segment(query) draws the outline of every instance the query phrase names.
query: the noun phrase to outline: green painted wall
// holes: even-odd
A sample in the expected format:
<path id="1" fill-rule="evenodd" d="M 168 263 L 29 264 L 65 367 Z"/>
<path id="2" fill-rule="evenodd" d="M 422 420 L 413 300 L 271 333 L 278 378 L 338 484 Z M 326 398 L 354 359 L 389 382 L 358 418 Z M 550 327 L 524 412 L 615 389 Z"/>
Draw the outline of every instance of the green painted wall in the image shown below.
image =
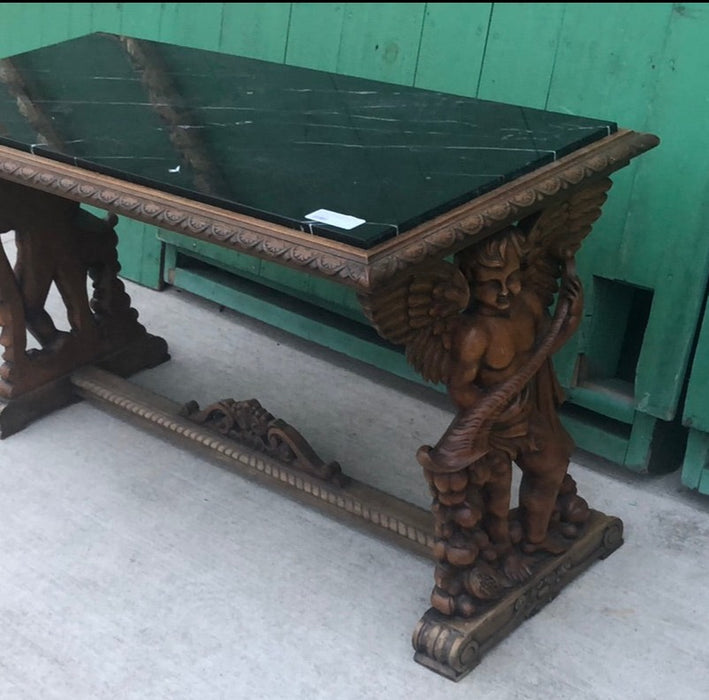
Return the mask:
<path id="1" fill-rule="evenodd" d="M 365 77 L 617 121 L 621 126 L 657 133 L 663 144 L 616 175 L 607 208 L 578 261 L 587 289 L 587 317 L 578 336 L 564 350 L 557 362 L 562 381 L 569 385 L 579 352 L 592 356 L 617 335 L 603 330 L 609 307 L 596 300 L 596 293 L 610 284 L 621 290 L 641 290 L 652 303 L 638 361 L 633 402 L 637 411 L 668 420 L 676 413 L 706 284 L 709 256 L 707 221 L 709 171 L 705 165 L 709 144 L 709 105 L 706 83 L 709 67 L 709 3 L 354 3 L 170 3 L 0 3 L 0 54 L 5 56 L 97 30 L 121 33 Z M 124 221 L 120 227 L 122 265 L 127 276 L 152 286 L 159 286 L 161 245 L 146 227 Z M 318 282 L 284 270 L 277 282 L 322 295 Z M 348 291 L 324 293 L 343 295 L 332 304 L 351 307 Z M 273 276 L 273 269 L 263 267 L 263 277 Z"/>

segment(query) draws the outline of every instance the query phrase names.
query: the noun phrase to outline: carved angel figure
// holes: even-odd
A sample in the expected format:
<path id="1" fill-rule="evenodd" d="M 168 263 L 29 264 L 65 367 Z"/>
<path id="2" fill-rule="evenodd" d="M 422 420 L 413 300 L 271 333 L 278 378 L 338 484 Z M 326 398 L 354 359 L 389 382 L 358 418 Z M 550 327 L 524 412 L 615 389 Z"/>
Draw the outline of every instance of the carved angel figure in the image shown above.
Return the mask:
<path id="1" fill-rule="evenodd" d="M 567 470 L 574 443 L 558 419 L 557 410 L 563 398 L 550 358 L 578 328 L 583 306 L 582 286 L 575 272 L 574 256 L 598 215 L 610 182 L 605 180 L 458 253 L 454 263 L 441 262 L 406 277 L 386 292 L 364 301 L 365 310 L 382 336 L 405 346 L 408 361 L 429 381 L 445 383 L 458 413 L 436 447 L 421 447 L 418 456 L 432 493 L 436 540 L 433 552 L 438 562 L 431 604 L 444 614 L 470 616 L 478 610 L 481 602 L 499 597 L 505 589 L 527 578 L 539 553 L 559 553 L 568 548 L 590 513 Z M 510 513 L 513 462 L 522 472 L 518 510 L 513 520 Z"/>

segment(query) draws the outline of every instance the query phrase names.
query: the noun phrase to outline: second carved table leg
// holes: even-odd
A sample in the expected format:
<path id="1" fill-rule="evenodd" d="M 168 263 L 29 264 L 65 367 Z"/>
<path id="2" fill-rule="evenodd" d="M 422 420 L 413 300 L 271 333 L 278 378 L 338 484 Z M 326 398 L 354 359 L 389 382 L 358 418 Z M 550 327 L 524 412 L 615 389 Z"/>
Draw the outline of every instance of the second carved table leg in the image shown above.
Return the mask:
<path id="1" fill-rule="evenodd" d="M 90 363 L 99 364 L 125 375 L 158 364 L 168 358 L 166 342 L 149 334 L 140 323 L 118 274 L 120 268 L 116 251 L 115 216 L 102 220 L 81 209 L 77 203 L 3 180 L 0 184 L 0 233 L 14 231 L 18 256 L 13 269 L 4 248 L 0 245 L 0 323 L 2 327 L 3 364 L 0 368 L 0 432 L 5 437 L 39 415 L 73 399 L 67 376 L 74 368 Z M 67 331 L 59 330 L 60 320 L 52 318 L 45 304 L 52 284 L 57 288 L 65 308 Z M 28 332 L 40 346 L 31 350 L 27 343 Z M 87 291 L 87 282 L 93 287 L 90 295 Z"/>
<path id="2" fill-rule="evenodd" d="M 433 497 L 435 580 L 431 603 L 438 616 L 472 621 L 536 578 L 552 557 L 565 557 L 588 534 L 591 511 L 567 471 L 574 444 L 557 415 L 563 397 L 550 358 L 578 328 L 583 310 L 583 291 L 575 270 L 575 254 L 599 214 L 611 181 L 601 180 L 459 252 L 453 262 L 436 262 L 407 274 L 385 289 L 361 299 L 365 311 L 382 336 L 405 347 L 408 360 L 427 380 L 445 383 L 458 413 L 439 443 L 419 449 L 418 457 Z M 512 473 L 515 464 L 522 472 L 518 509 L 510 510 Z"/>

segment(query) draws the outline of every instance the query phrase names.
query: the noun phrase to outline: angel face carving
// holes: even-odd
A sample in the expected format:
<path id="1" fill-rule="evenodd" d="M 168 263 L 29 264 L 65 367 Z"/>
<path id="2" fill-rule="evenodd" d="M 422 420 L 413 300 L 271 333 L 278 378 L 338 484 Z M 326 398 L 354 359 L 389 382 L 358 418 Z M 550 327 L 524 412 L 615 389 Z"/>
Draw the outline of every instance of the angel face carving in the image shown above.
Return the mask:
<path id="1" fill-rule="evenodd" d="M 522 261 L 521 234 L 515 231 L 511 235 L 501 238 L 495 237 L 482 247 L 473 249 L 473 255 L 460 255 L 458 261 L 460 268 L 471 286 L 473 300 L 479 305 L 479 312 L 486 314 L 503 315 L 509 311 L 513 298 L 522 291 L 522 278 L 521 269 Z"/>
<path id="2" fill-rule="evenodd" d="M 496 313 L 508 311 L 512 302 L 511 297 L 515 296 L 521 292 L 520 261 L 514 258 L 507 261 L 503 269 L 499 270 L 481 268 L 477 273 L 473 293 L 474 299 L 481 304 L 481 311 L 485 313 L 489 309 Z"/>

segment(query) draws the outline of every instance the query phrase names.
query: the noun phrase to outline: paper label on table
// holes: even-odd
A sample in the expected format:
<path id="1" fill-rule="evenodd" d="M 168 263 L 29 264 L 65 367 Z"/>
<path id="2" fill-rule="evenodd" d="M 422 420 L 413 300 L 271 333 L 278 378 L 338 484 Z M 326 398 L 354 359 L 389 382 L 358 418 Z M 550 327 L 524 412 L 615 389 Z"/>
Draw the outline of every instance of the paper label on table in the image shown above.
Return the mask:
<path id="1" fill-rule="evenodd" d="M 320 209 L 304 216 L 305 218 L 347 230 L 350 230 L 366 222 L 365 220 L 352 216 L 339 213 L 325 209 Z"/>

